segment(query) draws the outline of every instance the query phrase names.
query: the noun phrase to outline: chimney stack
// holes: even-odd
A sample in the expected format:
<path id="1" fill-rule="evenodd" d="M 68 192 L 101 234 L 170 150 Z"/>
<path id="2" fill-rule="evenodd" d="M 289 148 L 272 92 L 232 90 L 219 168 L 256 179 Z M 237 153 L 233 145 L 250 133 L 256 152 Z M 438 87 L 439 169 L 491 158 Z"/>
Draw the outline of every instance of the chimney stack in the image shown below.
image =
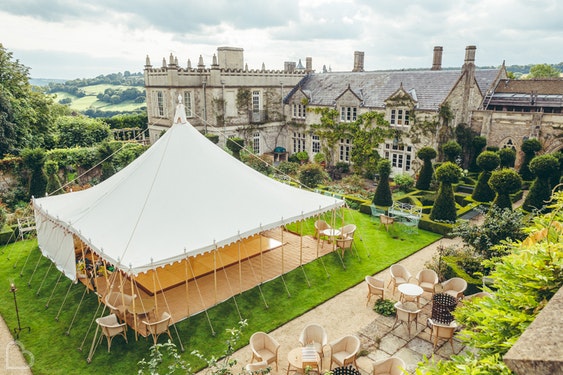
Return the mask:
<path id="1" fill-rule="evenodd" d="M 475 62 L 475 60 L 476 46 L 472 45 L 466 47 L 465 62 L 463 63 L 467 64 L 471 63 L 474 64 Z"/>
<path id="2" fill-rule="evenodd" d="M 355 72 L 363 72 L 364 70 L 364 52 L 359 51 L 355 51 L 354 54 L 354 66 L 352 71 Z"/>
<path id="3" fill-rule="evenodd" d="M 433 57 L 433 61 L 431 70 L 441 70 L 442 68 L 442 57 L 443 47 L 441 46 L 435 46 L 434 48 Z"/>
<path id="4" fill-rule="evenodd" d="M 306 72 L 312 72 L 312 57 L 306 57 Z"/>

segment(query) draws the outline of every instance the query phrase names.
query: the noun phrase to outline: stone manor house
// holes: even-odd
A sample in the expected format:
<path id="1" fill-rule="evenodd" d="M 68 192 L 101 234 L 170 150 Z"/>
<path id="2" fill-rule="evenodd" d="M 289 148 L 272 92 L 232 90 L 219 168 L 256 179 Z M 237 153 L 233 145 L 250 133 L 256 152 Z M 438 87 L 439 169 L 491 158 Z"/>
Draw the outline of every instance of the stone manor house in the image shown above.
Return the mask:
<path id="1" fill-rule="evenodd" d="M 434 47 L 431 68 L 418 70 L 364 71 L 364 52 L 355 52 L 352 70 L 348 72 L 328 72 L 325 67 L 319 74 L 312 69 L 312 59 L 308 56 L 304 67 L 301 62 L 285 62 L 283 70 L 252 69 L 244 64 L 243 48 L 219 47 L 208 68 L 200 55 L 196 68 L 189 59 L 184 67 L 179 66 L 178 58 L 171 54 L 168 61 L 163 59 L 161 67 L 153 67 L 147 55 L 144 71 L 150 139 L 153 143 L 171 124 L 178 95 L 183 96 L 189 122 L 202 132 L 219 135 L 219 145 L 224 145 L 227 138 L 236 136 L 245 139 L 245 147 L 258 155 L 271 154 L 275 161 L 282 160 L 287 154 L 278 152 L 282 148 L 291 154 L 306 150 L 311 158 L 325 147 L 323 140 L 312 130 L 311 125 L 320 123 L 320 116 L 310 109 L 317 108 L 334 108 L 340 115 L 339 122 L 354 122 L 361 113 L 372 111 L 381 112 L 392 128 L 401 133 L 400 139 L 389 139 L 379 145 L 377 152 L 392 161 L 393 173 L 417 173 L 416 151 L 425 145 L 438 149 L 440 144 L 453 138 L 452 128 L 461 123 L 467 124 L 479 134 L 487 137 L 489 145 L 519 149 L 522 141 L 530 137 L 537 137 L 544 145 L 544 149 L 550 152 L 562 149 L 561 131 L 563 124 L 563 80 L 521 81 L 508 80 L 504 63 L 496 69 L 475 69 L 476 46 L 466 46 L 464 63 L 460 69 L 442 69 L 442 47 Z M 332 153 L 332 163 L 349 162 L 352 139 L 341 139 Z M 454 117 L 447 120 L 439 114 L 440 106 L 448 106 Z"/>

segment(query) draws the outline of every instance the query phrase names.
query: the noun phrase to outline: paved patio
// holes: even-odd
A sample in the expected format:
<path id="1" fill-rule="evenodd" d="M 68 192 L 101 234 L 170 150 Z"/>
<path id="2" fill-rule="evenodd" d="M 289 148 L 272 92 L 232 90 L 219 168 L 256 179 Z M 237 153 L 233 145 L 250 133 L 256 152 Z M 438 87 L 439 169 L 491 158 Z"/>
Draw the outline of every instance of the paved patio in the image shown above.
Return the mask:
<path id="1" fill-rule="evenodd" d="M 420 300 L 422 310 L 419 317 L 420 324 L 415 328 L 413 323 L 411 330 L 411 338 L 409 338 L 406 327 L 401 323 L 393 330 L 394 317 L 385 317 L 372 310 L 375 299 L 373 296 L 370 306 L 366 306 L 367 284 L 363 282 L 347 290 L 321 305 L 269 333 L 280 343 L 278 362 L 278 370 L 273 364 L 271 375 L 287 375 L 288 354 L 291 349 L 299 347 L 298 338 L 303 327 L 309 323 L 318 323 L 326 329 L 329 342 L 349 334 L 355 334 L 360 338 L 365 355 L 359 357 L 357 361 L 361 374 L 371 374 L 373 362 L 393 356 L 397 356 L 404 360 L 408 371 L 412 373 L 424 356 L 431 356 L 433 352 L 433 345 L 430 341 L 430 329 L 426 327 L 426 320 L 431 314 L 430 293 L 424 293 Z M 440 246 L 448 246 L 459 243 L 459 239 L 445 239 L 437 241 L 400 262 L 414 275 L 431 259 Z M 452 354 L 450 343 L 440 340 L 434 354 L 436 359 L 448 359 Z M 385 279 L 386 298 L 397 301 L 400 296 L 398 291 L 392 293 L 388 286 L 390 278 L 388 268 L 375 276 Z M 239 360 L 239 365 L 243 366 L 250 362 L 251 356 L 250 348 L 246 346 L 232 355 Z M 330 363 L 330 348 L 324 348 L 323 371 L 328 370 Z M 464 349 L 460 342 L 454 339 L 454 350 L 456 355 Z"/>

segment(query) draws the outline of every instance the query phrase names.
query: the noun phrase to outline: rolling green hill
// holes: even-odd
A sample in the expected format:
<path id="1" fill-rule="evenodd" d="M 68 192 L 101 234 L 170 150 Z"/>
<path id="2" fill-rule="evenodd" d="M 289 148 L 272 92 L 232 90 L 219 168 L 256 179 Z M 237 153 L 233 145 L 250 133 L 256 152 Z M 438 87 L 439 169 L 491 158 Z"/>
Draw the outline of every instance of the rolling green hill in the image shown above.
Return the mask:
<path id="1" fill-rule="evenodd" d="M 98 100 L 97 95 L 104 93 L 106 89 L 110 88 L 114 90 L 125 90 L 131 88 L 131 86 L 106 84 L 96 84 L 98 85 L 82 86 L 81 91 L 86 95 L 81 97 L 62 91 L 57 91 L 50 93 L 55 96 L 55 101 L 68 105 L 72 109 L 80 112 L 84 112 L 88 110 L 107 112 L 137 112 L 143 110 L 146 106 L 146 102 L 138 103 L 131 100 L 126 101 L 116 104 L 112 104 Z"/>

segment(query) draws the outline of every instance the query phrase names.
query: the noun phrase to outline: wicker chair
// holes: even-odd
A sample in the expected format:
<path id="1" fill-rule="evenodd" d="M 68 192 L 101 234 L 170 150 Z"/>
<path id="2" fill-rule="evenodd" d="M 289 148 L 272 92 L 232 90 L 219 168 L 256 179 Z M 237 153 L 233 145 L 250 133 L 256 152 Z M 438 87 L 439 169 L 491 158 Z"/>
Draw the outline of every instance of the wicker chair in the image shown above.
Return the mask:
<path id="1" fill-rule="evenodd" d="M 401 358 L 397 357 L 392 357 L 376 362 L 373 365 L 372 375 L 401 375 L 405 373 L 402 371 L 406 369 L 406 364 Z"/>
<path id="2" fill-rule="evenodd" d="M 426 292 L 434 293 L 435 286 L 439 283 L 439 279 L 437 274 L 434 270 L 428 269 L 424 269 L 419 271 L 415 278 L 417 279 L 417 284 Z"/>
<path id="3" fill-rule="evenodd" d="M 331 343 L 330 342 L 331 354 L 331 361 L 329 369 L 332 369 L 333 362 L 334 363 L 341 367 L 352 365 L 357 368 L 356 360 L 356 356 L 360 349 L 360 341 L 358 337 L 353 335 L 347 335 Z"/>
<path id="4" fill-rule="evenodd" d="M 439 293 L 445 293 L 450 295 L 459 300 L 463 298 L 465 290 L 467 289 L 468 284 L 463 278 L 455 277 L 440 283 L 438 289 L 441 289 Z"/>
<path id="5" fill-rule="evenodd" d="M 301 333 L 299 338 L 299 342 L 301 346 L 305 346 L 312 345 L 317 353 L 318 353 L 321 361 L 321 369 L 322 367 L 322 362 L 324 354 L 323 351 L 328 342 L 328 337 L 325 329 L 321 325 L 314 323 L 312 323 L 305 326 Z"/>
<path id="6" fill-rule="evenodd" d="M 106 337 L 108 345 L 108 354 L 110 351 L 112 339 L 116 336 L 121 335 L 125 340 L 127 344 L 127 340 L 126 331 L 127 327 L 126 323 L 119 323 L 116 314 L 112 314 L 107 316 L 96 319 L 96 322 L 101 329 L 102 335 Z"/>
<path id="7" fill-rule="evenodd" d="M 278 353 L 280 345 L 273 337 L 264 332 L 256 332 L 250 337 L 249 344 L 251 348 L 252 353 L 251 364 L 254 360 L 259 361 L 265 361 L 268 365 L 274 362 L 276 363 L 276 370 L 278 370 Z"/>
<path id="8" fill-rule="evenodd" d="M 345 250 L 351 249 L 353 243 L 354 237 L 355 232 L 357 228 L 355 224 L 348 224 L 338 229 L 342 232 L 339 237 L 336 239 L 336 243 L 337 247 L 341 249 L 342 255 L 343 257 Z"/>
<path id="9" fill-rule="evenodd" d="M 433 349 L 435 352 L 438 341 L 439 337 L 440 338 L 447 340 L 450 342 L 452 348 L 452 352 L 454 352 L 453 339 L 454 334 L 458 326 L 453 320 L 450 324 L 441 324 L 429 318 L 428 322 L 432 329 L 430 338 L 431 342 L 434 336 L 433 345 Z"/>
<path id="10" fill-rule="evenodd" d="M 131 305 L 135 295 L 131 296 L 120 292 L 110 292 L 104 297 L 105 304 L 110 310 L 111 313 L 116 315 L 120 321 L 125 321 L 125 317 L 127 309 Z"/>
<path id="11" fill-rule="evenodd" d="M 411 302 L 397 302 L 394 306 L 396 309 L 396 319 L 394 324 L 392 328 L 393 329 L 399 324 L 406 324 L 409 337 L 411 337 L 411 325 L 413 321 L 415 324 L 415 330 L 418 324 L 418 315 L 421 310 L 415 303 Z"/>
<path id="12" fill-rule="evenodd" d="M 385 293 L 385 289 L 384 280 L 370 276 L 366 276 L 365 279 L 368 289 L 366 307 L 369 303 L 372 295 L 378 296 L 382 299 L 384 299 L 385 298 L 384 293 Z"/>
<path id="13" fill-rule="evenodd" d="M 388 286 L 390 286 L 393 282 L 393 292 L 395 292 L 397 286 L 408 282 L 412 277 L 411 273 L 403 266 L 400 264 L 395 264 L 390 267 L 390 271 L 391 279 Z"/>
<path id="14" fill-rule="evenodd" d="M 268 363 L 265 361 L 261 361 L 254 363 L 250 363 L 245 366 L 245 369 L 248 374 L 261 374 L 266 373 L 266 369 L 268 368 Z"/>
<path id="15" fill-rule="evenodd" d="M 171 316 L 168 312 L 164 312 L 159 320 L 155 322 L 149 322 L 145 321 L 141 322 L 146 326 L 147 331 L 153 338 L 154 345 L 156 345 L 158 340 L 159 335 L 166 333 L 172 341 L 172 337 L 170 332 L 169 327 L 171 320 Z"/>
<path id="16" fill-rule="evenodd" d="M 323 231 L 327 229 L 331 229 L 331 227 L 326 221 L 322 220 L 318 220 L 314 222 L 315 230 L 315 238 L 324 240 L 327 236 L 323 235 Z"/>

